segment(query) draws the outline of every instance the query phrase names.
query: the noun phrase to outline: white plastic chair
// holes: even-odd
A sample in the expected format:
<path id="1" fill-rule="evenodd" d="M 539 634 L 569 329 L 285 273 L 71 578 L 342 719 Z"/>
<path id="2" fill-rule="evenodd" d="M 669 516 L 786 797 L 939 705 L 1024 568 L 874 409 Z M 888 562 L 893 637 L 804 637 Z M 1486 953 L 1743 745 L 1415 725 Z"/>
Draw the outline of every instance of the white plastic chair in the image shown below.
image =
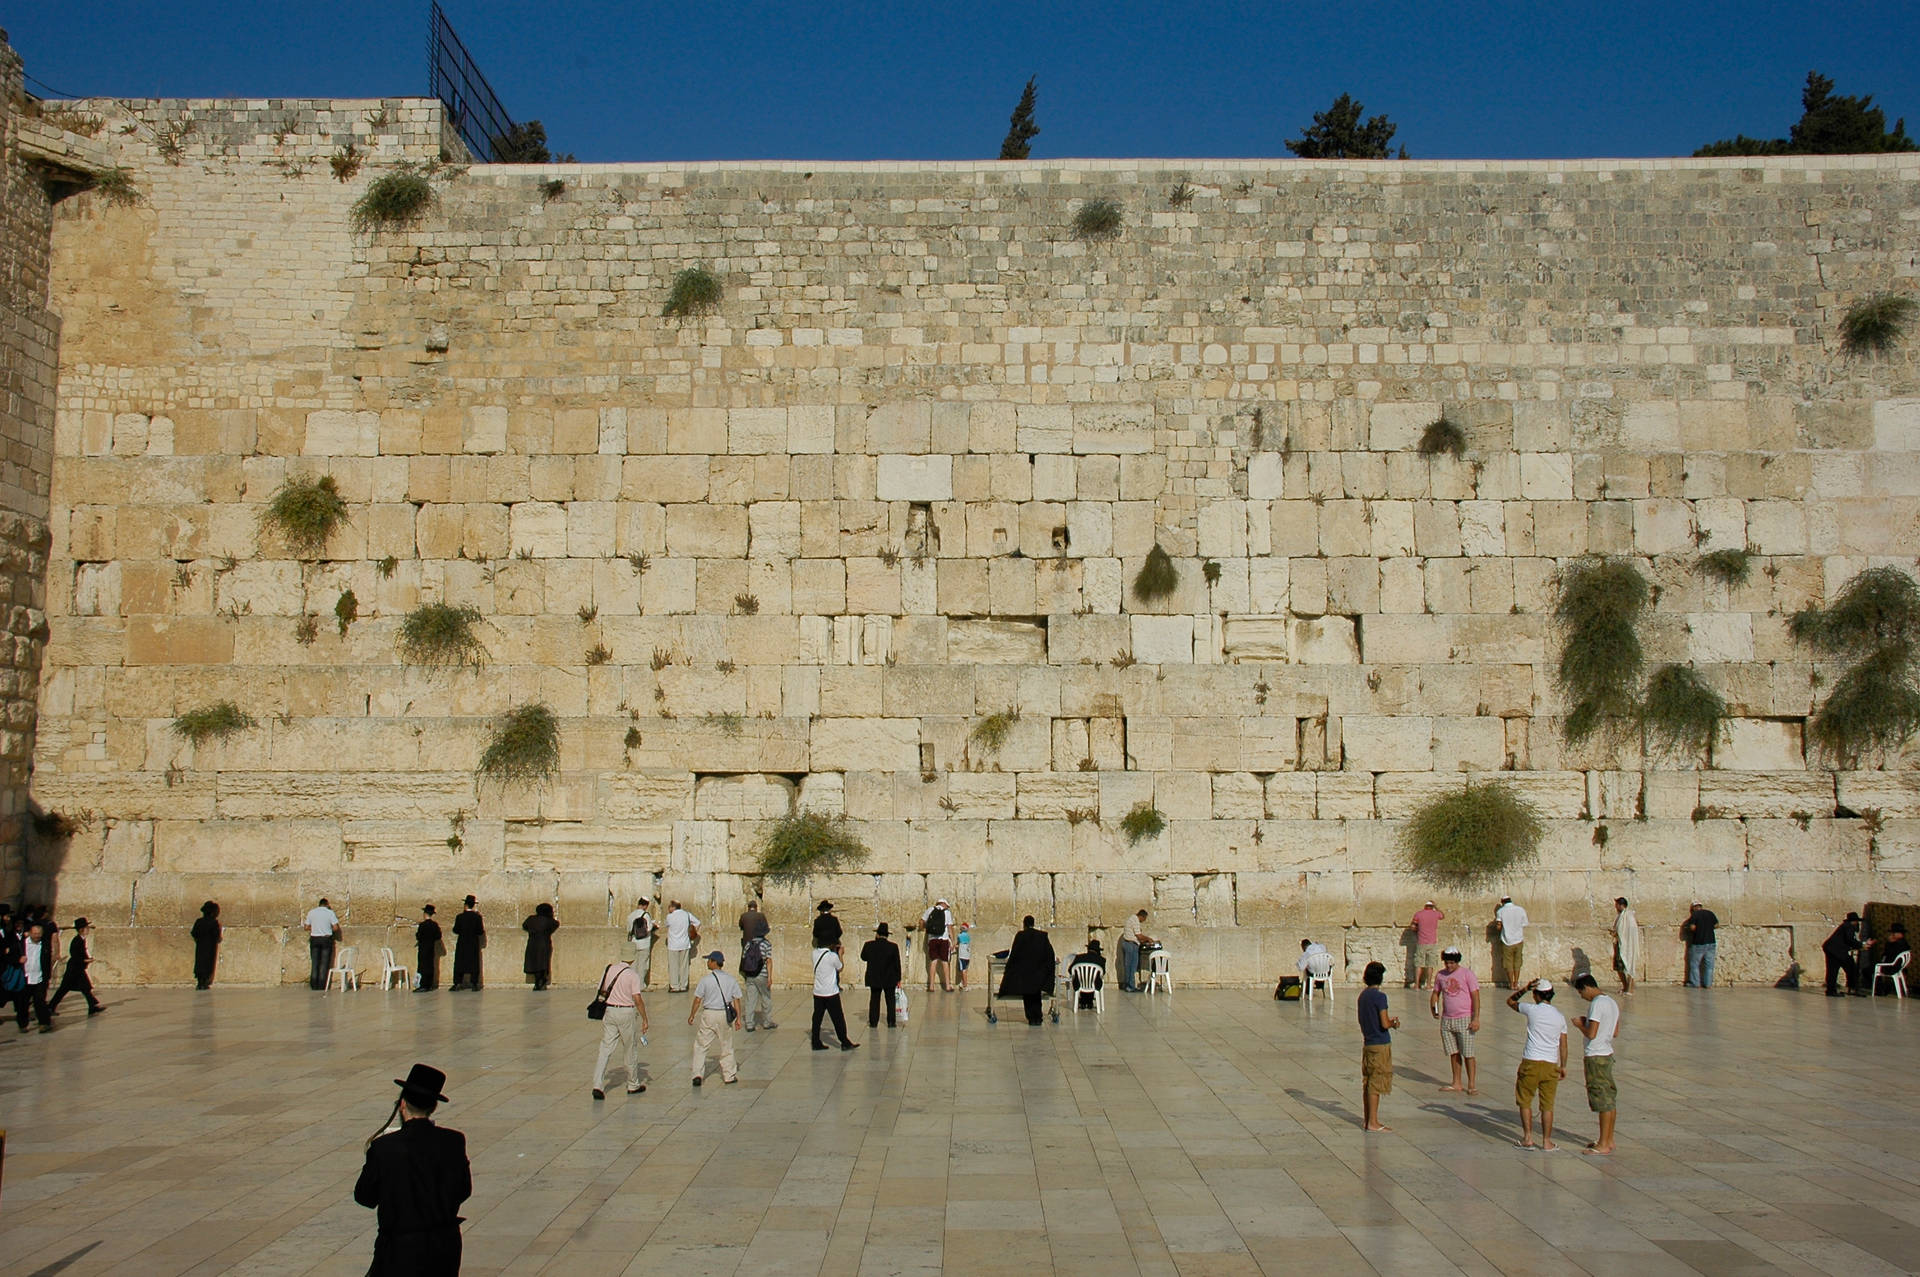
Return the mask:
<path id="1" fill-rule="evenodd" d="M 341 991 L 345 992 L 350 984 L 354 991 L 359 991 L 357 972 L 354 965 L 355 959 L 355 947 L 347 946 L 337 950 L 334 964 L 327 974 L 323 992 L 331 989 L 335 978 L 339 976 Z"/>
<path id="2" fill-rule="evenodd" d="M 411 975 L 409 968 L 396 963 L 394 952 L 390 947 L 382 947 L 381 952 L 383 966 L 381 985 L 383 990 L 390 988 L 392 979 L 397 976 L 401 982 L 399 987 L 404 989 L 408 987 Z"/>
<path id="3" fill-rule="evenodd" d="M 1893 962 L 1875 964 L 1871 990 L 1877 993 L 1878 984 L 1881 979 L 1889 979 L 1892 983 L 1896 996 L 1902 999 L 1906 998 L 1906 984 L 1904 972 L 1911 958 L 1911 951 L 1900 953 Z"/>
<path id="4" fill-rule="evenodd" d="M 1091 994 L 1094 1010 L 1097 1014 L 1104 1014 L 1104 998 L 1100 985 L 1103 974 L 1102 968 L 1094 963 L 1074 963 L 1070 973 L 1070 993 L 1073 1011 L 1077 1013 L 1082 1010 L 1080 994 Z"/>
<path id="5" fill-rule="evenodd" d="M 1155 950 L 1148 957 L 1148 971 L 1147 990 L 1150 994 L 1156 992 L 1159 987 L 1164 986 L 1166 992 L 1172 994 L 1173 986 L 1170 971 L 1170 958 L 1164 950 Z"/>
<path id="6" fill-rule="evenodd" d="M 1305 976 L 1304 1000 L 1310 1003 L 1314 994 L 1314 990 L 1317 984 L 1329 997 L 1331 995 L 1333 958 L 1331 954 L 1323 952 L 1308 955 Z"/>

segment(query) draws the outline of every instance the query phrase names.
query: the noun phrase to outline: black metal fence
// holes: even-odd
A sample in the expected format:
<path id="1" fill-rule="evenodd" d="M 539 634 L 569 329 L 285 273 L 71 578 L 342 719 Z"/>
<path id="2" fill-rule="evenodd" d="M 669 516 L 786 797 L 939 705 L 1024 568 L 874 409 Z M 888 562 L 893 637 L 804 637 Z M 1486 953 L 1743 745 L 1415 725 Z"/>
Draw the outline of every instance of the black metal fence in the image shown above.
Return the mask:
<path id="1" fill-rule="evenodd" d="M 445 16 L 437 1 L 430 4 L 429 41 L 430 94 L 445 104 L 449 119 L 477 162 L 495 160 L 495 141 L 506 137 L 515 124 Z"/>

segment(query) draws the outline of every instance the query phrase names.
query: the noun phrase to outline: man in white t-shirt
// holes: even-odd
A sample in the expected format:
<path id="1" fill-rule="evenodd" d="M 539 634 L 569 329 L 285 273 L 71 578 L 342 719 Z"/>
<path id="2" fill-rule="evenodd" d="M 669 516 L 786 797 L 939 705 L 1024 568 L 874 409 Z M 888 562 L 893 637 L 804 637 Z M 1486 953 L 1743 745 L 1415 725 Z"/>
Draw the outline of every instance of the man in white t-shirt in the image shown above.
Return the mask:
<path id="1" fill-rule="evenodd" d="M 1494 916 L 1494 921 L 1499 929 L 1501 983 L 1511 989 L 1519 989 L 1525 933 L 1529 920 L 1525 910 L 1513 902 L 1511 898 L 1503 896 Z"/>
<path id="2" fill-rule="evenodd" d="M 840 975 L 844 965 L 841 945 L 815 948 L 812 953 L 813 989 L 813 1011 L 811 1027 L 811 1045 L 814 1050 L 828 1050 L 821 1040 L 822 1018 L 830 1018 L 842 1051 L 856 1049 L 858 1045 L 849 1039 L 840 993 Z"/>
<path id="3" fill-rule="evenodd" d="M 1618 1036 L 1621 1011 L 1616 1000 L 1600 991 L 1597 981 L 1587 972 L 1574 978 L 1574 989 L 1587 1003 L 1587 1014 L 1573 1018 L 1572 1025 L 1584 1036 L 1583 1071 L 1590 1110 L 1598 1115 L 1599 1131 L 1596 1139 L 1583 1150 L 1587 1154 L 1606 1155 L 1613 1153 L 1617 1102 L 1617 1093 L 1614 1076 L 1614 1043 Z"/>
<path id="4" fill-rule="evenodd" d="M 1554 1151 L 1557 1147 L 1552 1140 L 1554 1103 L 1557 1093 L 1557 1082 L 1566 1078 L 1567 1022 L 1563 1014 L 1551 1005 L 1555 986 L 1543 977 L 1511 992 L 1506 1004 L 1527 1018 L 1527 1036 L 1516 1080 L 1516 1098 L 1523 1130 L 1522 1148 L 1534 1148 L 1532 1110 L 1536 1093 L 1540 1110 L 1543 1151 Z M 1534 1001 L 1522 1004 L 1521 997 L 1530 990 Z"/>
<path id="5" fill-rule="evenodd" d="M 323 992 L 327 986 L 328 974 L 332 966 L 335 946 L 340 933 L 339 920 L 326 898 L 321 898 L 317 906 L 306 914 L 303 925 L 309 937 L 310 949 L 310 989 Z"/>
<path id="6" fill-rule="evenodd" d="M 678 900 L 672 900 L 665 920 L 667 956 L 669 964 L 668 992 L 685 992 L 688 987 L 693 943 L 697 940 L 700 920 L 684 908 Z"/>
<path id="7" fill-rule="evenodd" d="M 634 910 L 627 916 L 626 923 L 627 934 L 636 951 L 632 964 L 635 974 L 642 988 L 647 988 L 650 976 L 651 952 L 655 942 L 657 927 L 649 910 L 650 900 L 646 897 L 640 897 Z"/>

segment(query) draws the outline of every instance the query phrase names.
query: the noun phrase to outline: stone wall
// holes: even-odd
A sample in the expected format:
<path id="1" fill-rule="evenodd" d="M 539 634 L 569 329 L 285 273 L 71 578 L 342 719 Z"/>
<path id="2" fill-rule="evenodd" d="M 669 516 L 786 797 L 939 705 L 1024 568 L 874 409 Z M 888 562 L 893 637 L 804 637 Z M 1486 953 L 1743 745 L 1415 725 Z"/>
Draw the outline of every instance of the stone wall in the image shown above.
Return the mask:
<path id="1" fill-rule="evenodd" d="M 1147 906 L 1188 982 L 1266 982 L 1290 967 L 1303 934 L 1342 944 L 1350 968 L 1394 947 L 1429 888 L 1398 870 L 1394 838 L 1413 806 L 1477 773 L 1505 774 L 1551 817 L 1540 863 L 1507 884 L 1540 923 L 1528 947 L 1550 971 L 1605 954 L 1612 896 L 1636 898 L 1658 980 L 1679 976 L 1678 918 L 1698 895 L 1728 921 L 1723 972 L 1771 981 L 1849 906 L 1914 899 L 1920 783 L 1910 759 L 1839 775 L 1805 759 L 1802 727 L 1832 677 L 1786 637 L 1784 617 L 1867 567 L 1920 554 L 1920 394 L 1912 356 L 1849 362 L 1833 336 L 1851 298 L 1911 286 L 1920 221 L 1920 162 L 1906 156 L 1826 160 L 1320 164 L 1295 161 L 477 167 L 436 173 L 437 204 L 414 226 L 355 234 L 348 209 L 385 164 L 430 158 L 440 127 L 430 104 L 318 107 L 282 137 L 256 103 L 104 106 L 149 124 L 119 142 L 145 198 L 129 210 L 84 195 L 60 206 L 54 231 L 56 305 L 64 319 L 37 800 L 91 826 L 38 858 L 35 882 L 104 924 L 98 951 L 116 980 L 184 981 L 184 929 L 204 897 L 224 903 L 229 979 L 299 978 L 306 956 L 290 926 L 319 894 L 341 907 L 363 960 L 422 903 L 478 893 L 496 931 L 495 977 L 519 966 L 510 933 L 537 899 L 558 902 L 560 976 L 592 979 L 636 894 L 677 896 L 727 939 L 767 820 L 797 805 L 849 814 L 874 850 L 866 871 L 770 893 L 781 954 L 800 954 L 811 897 L 832 895 L 856 931 L 949 896 L 992 948 L 1029 911 L 1066 946 Z M 1589 552 L 1634 556 L 1658 584 L 1649 660 L 1693 662 L 1737 715 L 1710 758 L 1659 761 L 1563 746 L 1548 613 L 1555 570 Z M 538 698 L 562 718 L 562 773 L 541 790 L 475 788 L 472 771 L 493 714 Z M 323 562 L 304 566 L 258 527 L 263 504 L 288 477 L 333 474 L 352 509 Z M 430 673 L 398 662 L 399 620 L 424 600 L 477 607 L 491 662 L 479 672 Z M 228 743 L 191 748 L 169 730 L 176 714 L 227 697 L 260 721 Z M 700 263 L 725 284 L 718 313 L 685 323 L 660 317 L 674 273 Z M 322 161 L 373 111 L 406 128 L 344 183 Z M 1491 899 L 1449 899 L 1447 932 L 1484 964 Z M 1073 238 L 1074 211 L 1096 196 L 1119 201 L 1127 226 L 1108 244 Z M 1156 542 L 1179 568 L 1172 597 L 1142 605 L 1127 587 Z M 1468 431 L 1465 459 L 1420 456 L 1414 442 L 1443 410 Z M 1739 588 L 1704 579 L 1699 552 L 1745 545 L 1758 557 Z M 1141 801 L 1166 815 L 1166 832 L 1130 847 L 1117 822 Z M 983 716 L 1020 710 L 999 750 L 971 738 Z M 195 119 L 162 155 L 151 121 Z M 334 606 L 351 590 L 358 617 L 340 634 Z"/>

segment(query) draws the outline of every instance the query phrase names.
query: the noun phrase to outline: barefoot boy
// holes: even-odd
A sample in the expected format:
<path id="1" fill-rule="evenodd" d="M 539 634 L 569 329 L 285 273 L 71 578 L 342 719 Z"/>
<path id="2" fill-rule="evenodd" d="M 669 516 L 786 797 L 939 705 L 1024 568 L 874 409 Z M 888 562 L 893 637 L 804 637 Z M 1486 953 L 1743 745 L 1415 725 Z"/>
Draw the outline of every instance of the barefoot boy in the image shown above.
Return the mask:
<path id="1" fill-rule="evenodd" d="M 1516 1080 L 1516 1098 L 1523 1130 L 1522 1148 L 1534 1148 L 1532 1108 L 1536 1093 L 1540 1110 L 1543 1151 L 1554 1151 L 1557 1147 L 1552 1141 L 1553 1113 L 1558 1081 L 1566 1078 L 1567 1020 L 1551 1003 L 1555 987 L 1545 978 L 1521 985 L 1510 994 L 1507 1005 L 1525 1016 L 1528 1022 L 1526 1043 Z M 1520 999 L 1531 989 L 1533 1002 L 1523 1004 Z"/>
<path id="2" fill-rule="evenodd" d="M 1380 1097 L 1390 1091 L 1393 1077 L 1390 1030 L 1400 1027 L 1399 1019 L 1390 1015 L 1388 999 L 1381 987 L 1385 972 L 1385 965 L 1376 961 L 1367 964 L 1363 974 L 1365 988 L 1358 998 L 1358 1019 L 1363 1038 L 1362 1062 L 1364 1129 L 1371 1132 L 1384 1132 L 1390 1129 L 1379 1122 Z"/>
<path id="3" fill-rule="evenodd" d="M 1451 1061 L 1452 1081 L 1443 1091 L 1458 1092 L 1464 1090 L 1466 1094 L 1477 1095 L 1477 1065 L 1474 1048 L 1474 1035 L 1478 1032 L 1481 1006 L 1480 987 L 1473 972 L 1462 964 L 1460 950 L 1449 947 L 1440 956 L 1441 967 L 1434 979 L 1434 989 L 1430 999 L 1430 1011 L 1440 1020 L 1443 1046 Z"/>
<path id="4" fill-rule="evenodd" d="M 1574 989 L 1588 1004 L 1586 1014 L 1573 1017 L 1572 1026 L 1583 1034 L 1583 1071 L 1589 1106 L 1598 1116 L 1599 1130 L 1596 1140 L 1588 1144 L 1584 1153 L 1607 1156 L 1613 1152 L 1617 1099 L 1613 1070 L 1613 1051 L 1621 1015 L 1619 1005 L 1612 997 L 1600 992 L 1597 982 L 1590 974 L 1583 973 L 1574 979 Z"/>

